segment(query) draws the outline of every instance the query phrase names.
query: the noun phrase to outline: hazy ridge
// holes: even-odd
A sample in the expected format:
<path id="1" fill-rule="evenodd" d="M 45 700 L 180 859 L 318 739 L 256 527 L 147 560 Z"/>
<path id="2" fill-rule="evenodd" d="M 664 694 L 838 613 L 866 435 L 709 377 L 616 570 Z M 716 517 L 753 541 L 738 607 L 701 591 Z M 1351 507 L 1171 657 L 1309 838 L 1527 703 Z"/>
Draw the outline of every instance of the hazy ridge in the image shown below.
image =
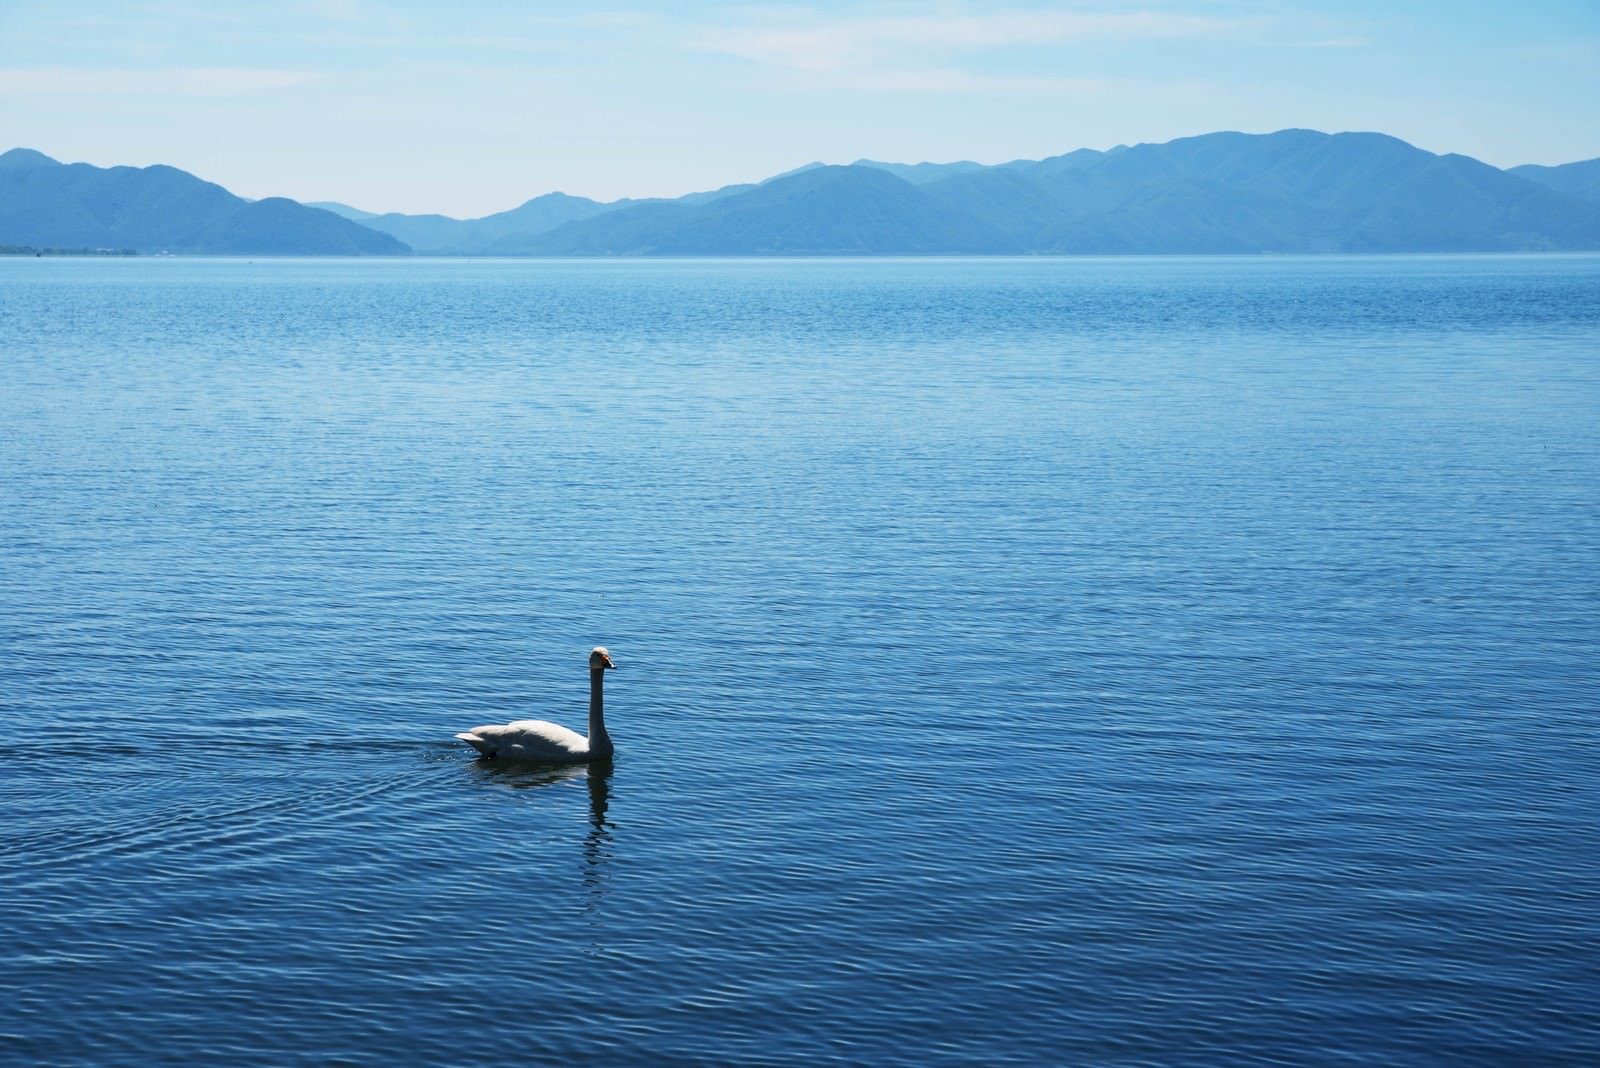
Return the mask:
<path id="1" fill-rule="evenodd" d="M 0 246 L 213 254 L 646 256 L 653 255 L 1204 254 L 1220 253 L 1554 251 L 1600 249 L 1600 160 L 1502 170 L 1460 154 L 1436 155 L 1384 134 L 1285 130 L 1270 134 L 1220 133 L 1101 151 L 1081 149 L 1041 160 L 904 164 L 862 160 L 847 166 L 809 165 L 768 180 L 670 199 L 603 202 L 557 192 L 538 196 L 511 210 L 467 221 L 440 215 L 375 214 L 337 203 L 302 204 L 277 197 L 250 202 L 182 170 L 63 164 L 29 148 L 0 154 Z"/>
<path id="2" fill-rule="evenodd" d="M 142 252 L 237 254 L 386 255 L 405 254 L 410 249 L 396 238 L 329 212 L 277 197 L 252 202 L 183 171 L 168 166 L 99 168 L 86 164 L 63 164 L 29 149 L 15 149 L 0 156 L 0 244 L 25 247 L 136 249 Z"/>

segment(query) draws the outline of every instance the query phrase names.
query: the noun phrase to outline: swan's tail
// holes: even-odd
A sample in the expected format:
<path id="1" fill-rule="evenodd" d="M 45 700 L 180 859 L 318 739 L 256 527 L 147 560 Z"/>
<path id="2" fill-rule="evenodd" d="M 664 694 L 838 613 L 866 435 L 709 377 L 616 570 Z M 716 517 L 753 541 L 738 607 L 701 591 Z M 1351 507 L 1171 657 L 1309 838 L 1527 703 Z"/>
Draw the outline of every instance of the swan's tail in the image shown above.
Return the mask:
<path id="1" fill-rule="evenodd" d="M 494 756 L 494 747 L 491 741 L 473 732 L 461 732 L 453 736 L 466 742 L 484 756 Z"/>

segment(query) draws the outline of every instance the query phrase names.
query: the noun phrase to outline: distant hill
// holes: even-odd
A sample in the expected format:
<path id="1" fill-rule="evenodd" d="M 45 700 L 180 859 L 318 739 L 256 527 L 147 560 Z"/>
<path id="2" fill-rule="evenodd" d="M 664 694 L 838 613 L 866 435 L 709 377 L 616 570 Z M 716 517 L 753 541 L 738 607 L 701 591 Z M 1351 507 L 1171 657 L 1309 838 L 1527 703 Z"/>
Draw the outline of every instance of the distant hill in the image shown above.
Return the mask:
<path id="1" fill-rule="evenodd" d="M 341 204 L 327 203 L 318 205 L 404 241 L 420 253 L 439 255 L 519 255 L 538 254 L 540 236 L 565 224 L 624 209 L 664 203 L 687 205 L 704 204 L 756 188 L 754 183 L 728 185 L 715 190 L 687 194 L 672 201 L 664 199 L 623 199 L 607 203 L 557 192 L 537 197 L 512 210 L 474 219 L 460 220 L 441 215 L 374 214 Z M 777 178 L 820 166 L 812 163 Z"/>
<path id="2" fill-rule="evenodd" d="M 168 166 L 99 168 L 84 163 L 66 165 L 30 149 L 15 149 L 0 156 L 0 244 L 37 247 L 135 249 L 139 251 L 224 254 L 393 255 L 410 253 L 406 244 L 335 214 L 279 198 L 248 201 L 183 171 Z"/>
<path id="3" fill-rule="evenodd" d="M 171 167 L 115 168 L 63 165 L 33 150 L 17 149 L 0 156 L 0 246 L 69 249 L 137 248 L 144 251 L 282 253 L 594 256 L 622 255 L 1214 254 L 1218 253 L 1535 251 L 1600 249 L 1600 159 L 1554 167 L 1523 166 L 1504 171 L 1461 155 L 1436 155 L 1384 134 L 1285 130 L 1263 135 L 1220 132 L 1163 143 L 1076 150 L 1039 160 L 903 164 L 861 160 L 847 167 L 810 164 L 754 184 L 737 184 L 673 199 L 597 201 L 561 193 L 544 194 L 505 212 L 466 221 L 439 215 L 372 214 L 343 204 L 300 205 L 274 197 L 253 203 Z"/>
<path id="4" fill-rule="evenodd" d="M 1556 166 L 1522 165 L 1510 168 L 1509 173 L 1528 179 L 1588 203 L 1600 205 L 1600 158 Z"/>
<path id="5" fill-rule="evenodd" d="M 1003 230 L 1032 253 L 1181 253 L 1478 251 L 1600 248 L 1600 214 L 1586 205 L 1464 156 L 1438 156 L 1382 134 L 1325 134 L 1305 129 L 1262 135 L 1220 133 L 1087 155 L 1075 153 L 1030 165 L 1021 162 L 960 175 L 924 187 L 928 193 Z"/>
<path id="6" fill-rule="evenodd" d="M 375 213 L 365 211 L 337 202 L 304 202 L 305 206 L 330 211 L 352 221 L 360 222 L 377 217 Z"/>
<path id="7" fill-rule="evenodd" d="M 529 251 L 550 255 L 842 255 L 1014 252 L 1005 236 L 968 213 L 942 205 L 906 181 L 880 168 L 857 166 L 815 167 L 706 204 L 646 204 L 558 228 L 535 241 Z"/>
<path id="8" fill-rule="evenodd" d="M 983 165 L 970 161 L 962 161 L 940 164 L 925 162 L 913 164 L 894 163 L 860 159 L 851 166 L 869 167 L 884 170 L 914 185 L 922 185 L 955 175 L 988 169 Z"/>
<path id="9" fill-rule="evenodd" d="M 495 254 L 497 243 L 514 243 L 522 237 L 542 233 L 568 222 L 589 217 L 610 210 L 610 206 L 586 198 L 550 193 L 530 200 L 516 208 L 477 219 L 461 220 L 438 214 L 412 215 L 397 213 L 372 214 L 342 205 L 329 207 L 369 228 L 388 234 L 420 253 L 437 255 Z"/>
<path id="10" fill-rule="evenodd" d="M 1272 134 L 1219 133 L 1098 152 L 1083 148 L 1054 157 L 984 166 L 969 162 L 904 166 L 863 159 L 849 166 L 813 166 L 706 201 L 660 201 L 599 214 L 520 241 L 514 251 L 545 256 L 782 256 L 890 254 L 1402 253 L 1600 248 L 1600 210 L 1576 197 L 1460 155 L 1437 155 L 1383 134 L 1285 130 Z"/>
<path id="11" fill-rule="evenodd" d="M 1575 198 L 1463 156 L 1433 154 L 1386 135 L 1289 130 L 1267 135 L 1223 133 L 1099 152 L 1082 150 L 1047 159 L 986 166 L 968 163 L 911 167 L 864 161 L 850 166 L 813 169 L 690 209 L 676 204 L 636 208 L 562 226 L 531 243 L 526 251 L 556 255 L 846 254 L 1011 253 L 1076 254 L 1494 251 L 1600 248 L 1600 210 Z"/>

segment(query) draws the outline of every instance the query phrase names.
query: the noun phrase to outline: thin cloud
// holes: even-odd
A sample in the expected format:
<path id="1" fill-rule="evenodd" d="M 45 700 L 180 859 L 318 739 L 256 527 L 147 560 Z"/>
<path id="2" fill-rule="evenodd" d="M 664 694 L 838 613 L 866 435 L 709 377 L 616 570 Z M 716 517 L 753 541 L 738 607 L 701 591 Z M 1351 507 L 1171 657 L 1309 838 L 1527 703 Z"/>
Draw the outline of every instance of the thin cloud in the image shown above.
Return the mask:
<path id="1" fill-rule="evenodd" d="M 1047 95 L 1084 95 L 1105 93 L 1111 87 L 1110 83 L 1095 79 L 1042 76 L 1022 76 L 983 74 L 951 69 L 894 69 L 896 70 L 828 72 L 822 79 L 828 89 L 888 92 Z"/>
<path id="2" fill-rule="evenodd" d="M 1176 39 L 1233 36 L 1260 28 L 1262 19 L 1228 19 L 1147 11 L 1106 14 L 1012 11 L 977 15 L 874 17 L 847 18 L 801 25 L 753 26 L 705 33 L 692 43 L 701 50 L 807 71 L 830 71 L 890 61 L 904 54 L 930 51 L 977 51 L 1015 46 L 1097 39 Z"/>
<path id="3" fill-rule="evenodd" d="M 89 70 L 77 68 L 0 69 L 0 91 L 37 94 L 104 94 L 178 96 L 227 96 L 253 92 L 293 88 L 317 81 L 318 75 L 303 71 L 237 68 L 193 68 L 102 70 Z"/>

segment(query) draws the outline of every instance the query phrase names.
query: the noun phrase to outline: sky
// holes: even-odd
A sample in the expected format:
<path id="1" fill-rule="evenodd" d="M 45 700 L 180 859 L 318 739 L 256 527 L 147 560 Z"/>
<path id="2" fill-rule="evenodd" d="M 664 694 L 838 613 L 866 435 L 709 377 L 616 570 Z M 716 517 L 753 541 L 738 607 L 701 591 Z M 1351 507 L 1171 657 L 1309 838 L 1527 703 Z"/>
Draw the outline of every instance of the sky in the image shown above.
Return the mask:
<path id="1" fill-rule="evenodd" d="M 762 179 L 814 161 L 1003 162 L 1230 130 L 1260 133 L 1286 128 L 1384 131 L 1433 152 L 1460 152 L 1500 167 L 1600 158 L 1600 0 L 1216 0 L 816 3 L 586 2 L 303 0 L 245 3 L 190 0 L 0 0 L 0 150 L 27 146 L 68 163 L 178 166 L 243 196 L 343 202 L 366 210 L 481 217 L 554 190 L 599 199 L 676 195 Z"/>

